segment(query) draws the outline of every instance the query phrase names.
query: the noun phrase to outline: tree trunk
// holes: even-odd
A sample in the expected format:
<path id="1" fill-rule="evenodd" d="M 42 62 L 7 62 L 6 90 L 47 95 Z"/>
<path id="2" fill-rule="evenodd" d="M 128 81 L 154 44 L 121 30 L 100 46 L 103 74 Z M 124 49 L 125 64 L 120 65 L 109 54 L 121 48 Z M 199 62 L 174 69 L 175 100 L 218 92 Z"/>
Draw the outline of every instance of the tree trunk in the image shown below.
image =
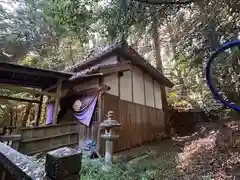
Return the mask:
<path id="1" fill-rule="evenodd" d="M 154 48 L 156 60 L 156 67 L 162 74 L 164 73 L 163 70 L 162 60 L 161 53 L 160 40 L 159 35 L 160 37 L 158 30 L 158 20 L 156 16 L 156 13 L 153 14 L 155 14 L 152 18 L 152 36 L 154 43 Z M 165 124 L 165 129 L 168 119 L 168 104 L 167 99 L 165 86 L 162 85 L 160 86 L 161 90 L 161 95 L 163 111 L 164 120 Z M 153 10 L 154 11 L 156 11 L 155 7 Z M 167 131 L 167 129 L 164 130 Z"/>
<path id="2" fill-rule="evenodd" d="M 153 16 L 152 19 L 152 36 L 154 43 L 154 48 L 156 60 L 156 67 L 159 71 L 163 73 L 163 68 L 161 54 L 160 40 L 159 36 L 158 27 L 158 22 L 156 16 Z"/>
<path id="3" fill-rule="evenodd" d="M 170 43 L 173 55 L 174 60 L 176 61 L 178 58 L 177 46 L 176 41 L 176 37 L 174 32 L 173 27 L 168 21 L 168 19 L 166 19 L 167 23 L 167 32 L 169 33 Z M 188 83 L 185 83 L 184 75 L 182 75 L 182 73 L 176 69 L 178 78 L 178 80 L 181 86 L 179 87 L 181 88 L 180 91 L 182 98 L 184 99 L 186 98 L 188 93 L 187 89 L 187 85 L 186 84 Z M 184 72 L 183 74 L 185 74 Z"/>
<path id="4" fill-rule="evenodd" d="M 72 65 L 76 65 L 75 64 L 73 57 L 72 47 L 72 43 L 69 43 L 69 56 L 71 57 L 69 57 L 72 62 Z"/>
<path id="5" fill-rule="evenodd" d="M 177 59 L 177 53 L 178 55 L 177 51 L 176 38 L 173 30 L 173 26 L 168 22 L 168 19 L 166 19 L 167 23 L 166 25 L 167 27 L 167 32 L 169 33 L 170 43 L 171 46 L 174 59 Z"/>

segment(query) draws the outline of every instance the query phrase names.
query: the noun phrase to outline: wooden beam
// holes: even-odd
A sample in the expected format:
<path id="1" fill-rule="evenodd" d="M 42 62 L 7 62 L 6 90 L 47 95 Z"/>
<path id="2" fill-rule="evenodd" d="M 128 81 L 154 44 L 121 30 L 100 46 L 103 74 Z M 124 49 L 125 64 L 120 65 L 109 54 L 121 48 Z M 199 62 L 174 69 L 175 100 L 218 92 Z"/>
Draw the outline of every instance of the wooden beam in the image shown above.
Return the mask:
<path id="1" fill-rule="evenodd" d="M 117 72 L 117 76 L 118 86 L 118 97 L 120 98 L 121 94 L 120 90 L 121 92 L 121 86 L 120 88 L 121 84 L 121 78 L 120 80 L 121 76 L 120 77 L 121 73 L 122 73 L 124 72 Z M 123 75 L 124 74 L 122 74 L 122 75 Z"/>
<path id="2" fill-rule="evenodd" d="M 103 73 L 93 73 L 95 74 L 90 74 L 84 75 L 74 76 L 69 79 L 69 81 L 79 80 L 88 78 L 101 76 L 105 74 Z"/>
<path id="3" fill-rule="evenodd" d="M 0 95 L 0 99 L 5 99 L 18 101 L 27 102 L 35 103 L 39 103 L 39 100 L 26 99 L 22 98 L 13 97 L 3 96 Z"/>
<path id="4" fill-rule="evenodd" d="M 47 70 L 39 69 L 28 67 L 16 65 L 3 63 L 2 65 L 1 63 L 0 71 L 12 72 L 15 73 L 31 75 L 36 76 L 48 77 L 55 78 L 60 79 L 58 78 L 66 79 L 68 79 L 63 76 L 67 76 L 69 74 L 69 77 L 71 74 L 69 73 L 64 73 L 58 72 Z"/>
<path id="5" fill-rule="evenodd" d="M 102 116 L 103 118 L 103 110 L 104 112 L 103 105 L 103 93 L 108 90 L 106 89 L 108 88 L 104 87 L 103 83 L 103 79 L 101 76 L 99 79 L 99 87 L 102 87 L 99 93 L 98 100 L 98 124 L 99 124 L 103 121 Z M 100 151 L 101 139 L 101 130 L 99 126 L 98 125 L 97 139 L 97 143 L 96 147 L 98 152 Z"/>
<path id="6" fill-rule="evenodd" d="M 36 126 L 39 126 L 39 124 L 41 117 L 42 105 L 43 99 L 43 95 L 40 96 L 40 101 L 38 107 L 37 117 L 36 122 Z"/>
<path id="7" fill-rule="evenodd" d="M 121 79 L 120 81 L 121 76 L 120 75 L 124 76 L 123 75 L 123 72 L 119 71 L 117 71 L 117 75 L 118 85 L 118 95 L 119 99 L 121 95 L 120 92 L 121 94 L 120 90 L 121 92 L 121 86 L 120 88 L 121 84 Z M 120 62 L 121 62 L 121 59 L 119 55 L 117 57 L 117 61 Z"/>
<path id="8" fill-rule="evenodd" d="M 133 86 L 134 88 L 133 83 L 133 73 L 134 71 L 132 67 L 131 72 L 131 85 L 132 93 L 131 91 L 132 97 L 131 101 L 134 102 L 134 91 Z"/>
<path id="9" fill-rule="evenodd" d="M 5 89 L 13 90 L 15 91 L 22 92 L 26 92 L 36 94 L 49 96 L 54 97 L 57 95 L 54 93 L 52 93 L 44 91 L 40 91 L 35 89 L 23 88 L 23 87 L 10 84 L 0 83 L 0 88 Z"/>
<path id="10" fill-rule="evenodd" d="M 43 86 L 41 83 L 36 83 L 36 82 L 32 84 L 26 81 L 21 80 L 17 80 L 11 79 L 11 80 L 8 78 L 1 78 L 0 81 L 1 84 L 10 84 L 22 87 L 35 88 L 39 88 Z"/>
<path id="11" fill-rule="evenodd" d="M 55 98 L 54 112 L 53 115 L 53 124 L 57 124 L 57 118 L 58 112 L 59 102 L 61 95 L 62 81 L 59 81 L 58 83 L 57 90 Z"/>
<path id="12" fill-rule="evenodd" d="M 21 135 L 3 135 L 5 136 L 0 136 L 0 141 L 20 141 L 21 139 Z"/>
<path id="13" fill-rule="evenodd" d="M 102 98 L 102 94 L 100 91 L 98 99 L 98 124 L 99 124 L 103 121 L 102 117 L 103 109 Z M 100 151 L 101 139 L 101 130 L 99 126 L 98 125 L 97 134 L 97 143 L 96 147 L 98 152 Z"/>
<path id="14" fill-rule="evenodd" d="M 50 91 L 56 90 L 58 86 L 58 83 L 55 84 L 45 89 L 42 90 L 49 92 Z M 68 80 L 62 80 L 62 85 L 69 82 L 68 81 Z"/>
<path id="15" fill-rule="evenodd" d="M 105 74 L 107 74 L 119 72 L 121 71 L 122 72 L 127 71 L 131 69 L 131 65 L 128 61 L 127 63 L 117 64 L 113 66 L 100 68 L 99 72 Z"/>
<path id="16" fill-rule="evenodd" d="M 101 85 L 98 87 L 94 87 L 81 89 L 77 89 L 72 92 L 75 93 L 81 93 L 87 91 L 92 91 L 101 90 L 99 91 L 104 92 L 110 90 L 110 87 L 105 85 Z"/>
<path id="17" fill-rule="evenodd" d="M 152 78 L 153 87 L 153 91 L 154 101 L 154 106 L 156 109 L 156 104 L 155 91 L 155 82 L 154 84 L 155 80 Z"/>

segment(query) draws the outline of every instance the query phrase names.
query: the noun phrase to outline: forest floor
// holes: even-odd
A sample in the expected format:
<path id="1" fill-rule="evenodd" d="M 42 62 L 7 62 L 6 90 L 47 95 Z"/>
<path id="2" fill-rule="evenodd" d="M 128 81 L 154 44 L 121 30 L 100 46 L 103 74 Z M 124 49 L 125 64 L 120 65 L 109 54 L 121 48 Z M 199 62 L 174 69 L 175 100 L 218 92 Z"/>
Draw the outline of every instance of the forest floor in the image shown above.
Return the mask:
<path id="1" fill-rule="evenodd" d="M 100 160 L 93 160 L 90 164 L 90 160 L 84 160 L 83 166 L 82 177 L 83 180 L 97 179 L 110 180 L 120 179 L 149 180 L 227 180 L 240 180 L 240 155 L 238 145 L 233 143 L 234 142 L 239 143 L 232 135 L 237 133 L 237 123 L 228 121 L 223 123 L 222 121 L 217 123 L 205 123 L 197 125 L 195 134 L 183 137 L 175 137 L 170 140 L 163 140 L 139 147 L 116 154 L 114 159 L 115 163 L 112 170 L 110 172 L 106 172 L 100 168 L 101 164 L 96 162 Z"/>
<path id="2" fill-rule="evenodd" d="M 83 158 L 81 176 L 81 180 L 240 180 L 240 155 L 238 145 L 231 143 L 234 142 L 239 142 L 231 135 L 237 133 L 237 126 L 236 122 L 223 122 L 219 123 L 207 123 L 198 125 L 194 134 L 183 137 L 175 137 L 169 140 L 163 140 L 129 150 L 119 153 L 114 156 L 114 164 L 111 169 L 107 171 L 103 167 L 103 159 L 93 159 Z"/>

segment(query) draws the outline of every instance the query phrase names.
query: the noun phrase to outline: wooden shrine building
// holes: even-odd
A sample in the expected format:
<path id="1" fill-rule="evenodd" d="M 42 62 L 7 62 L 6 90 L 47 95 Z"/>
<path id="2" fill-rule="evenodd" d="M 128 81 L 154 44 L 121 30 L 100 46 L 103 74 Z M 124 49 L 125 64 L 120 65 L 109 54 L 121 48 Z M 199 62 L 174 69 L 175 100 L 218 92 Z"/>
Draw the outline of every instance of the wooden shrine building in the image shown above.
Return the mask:
<path id="1" fill-rule="evenodd" d="M 97 144 L 97 148 L 101 149 L 101 144 L 99 124 L 106 119 L 107 112 L 111 110 L 114 111 L 114 119 L 121 123 L 121 127 L 119 133 L 120 137 L 115 146 L 115 151 L 120 151 L 134 147 L 152 141 L 161 136 L 164 132 L 165 121 L 164 118 L 164 111 L 165 87 L 173 87 L 173 84 L 160 72 L 141 57 L 138 53 L 125 43 L 120 42 L 104 48 L 99 51 L 91 53 L 84 61 L 69 69 L 70 73 L 58 72 L 33 68 L 6 63 L 0 63 L 0 82 L 1 88 L 22 92 L 26 92 L 40 95 L 35 99 L 27 99 L 1 96 L 0 98 L 11 98 L 16 100 L 34 102 L 39 103 L 38 119 L 35 126 L 38 126 L 41 112 L 41 107 L 43 96 L 51 97 L 49 103 L 49 112 L 46 118 L 46 124 L 63 124 L 71 122 L 78 122 L 78 127 L 79 140 L 93 139 Z"/>
<path id="2" fill-rule="evenodd" d="M 74 75 L 66 82 L 62 91 L 64 96 L 69 97 L 69 94 L 75 93 L 76 94 L 83 92 L 92 91 L 101 89 L 99 94 L 95 112 L 91 121 L 83 138 L 91 138 L 98 142 L 98 146 L 100 146 L 100 141 L 98 125 L 105 119 L 107 112 L 111 110 L 114 111 L 115 119 L 121 123 L 120 134 L 120 138 L 117 142 L 117 145 L 115 151 L 119 151 L 131 148 L 153 140 L 159 137 L 163 134 L 165 125 L 162 99 L 166 99 L 165 94 L 161 92 L 166 90 L 164 87 L 173 87 L 173 84 L 160 72 L 146 61 L 135 51 L 125 43 L 117 43 L 113 45 L 106 47 L 99 52 L 90 54 L 85 60 L 70 69 Z M 62 121 L 66 121 L 73 118 L 69 114 L 62 118 Z"/>

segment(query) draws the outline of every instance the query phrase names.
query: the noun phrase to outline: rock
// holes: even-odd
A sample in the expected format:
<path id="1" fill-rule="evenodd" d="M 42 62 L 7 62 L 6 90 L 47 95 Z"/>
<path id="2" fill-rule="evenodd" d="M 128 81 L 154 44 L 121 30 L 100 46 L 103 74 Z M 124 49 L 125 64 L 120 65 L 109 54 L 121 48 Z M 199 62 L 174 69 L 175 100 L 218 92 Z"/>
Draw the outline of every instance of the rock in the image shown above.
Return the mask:
<path id="1" fill-rule="evenodd" d="M 46 159 L 46 163 L 45 167 L 46 175 L 47 176 L 50 178 L 60 180 L 65 180 L 70 178 L 71 180 L 75 180 L 79 179 L 79 173 L 81 169 L 81 163 L 82 153 L 74 149 L 66 147 L 64 147 L 47 153 Z"/>
<path id="2" fill-rule="evenodd" d="M 38 180 L 43 179 L 45 174 L 44 167 L 34 162 L 28 157 L 22 154 L 8 146 L 2 143 L 0 143 L 0 164 L 2 164 L 7 171 L 16 179 L 27 179 Z"/>
<path id="3" fill-rule="evenodd" d="M 127 166 L 128 169 L 134 168 L 134 166 L 138 165 L 140 161 L 142 161 L 150 157 L 152 155 L 148 154 L 146 154 L 141 156 L 140 156 L 133 159 L 128 162 L 126 166 Z"/>

